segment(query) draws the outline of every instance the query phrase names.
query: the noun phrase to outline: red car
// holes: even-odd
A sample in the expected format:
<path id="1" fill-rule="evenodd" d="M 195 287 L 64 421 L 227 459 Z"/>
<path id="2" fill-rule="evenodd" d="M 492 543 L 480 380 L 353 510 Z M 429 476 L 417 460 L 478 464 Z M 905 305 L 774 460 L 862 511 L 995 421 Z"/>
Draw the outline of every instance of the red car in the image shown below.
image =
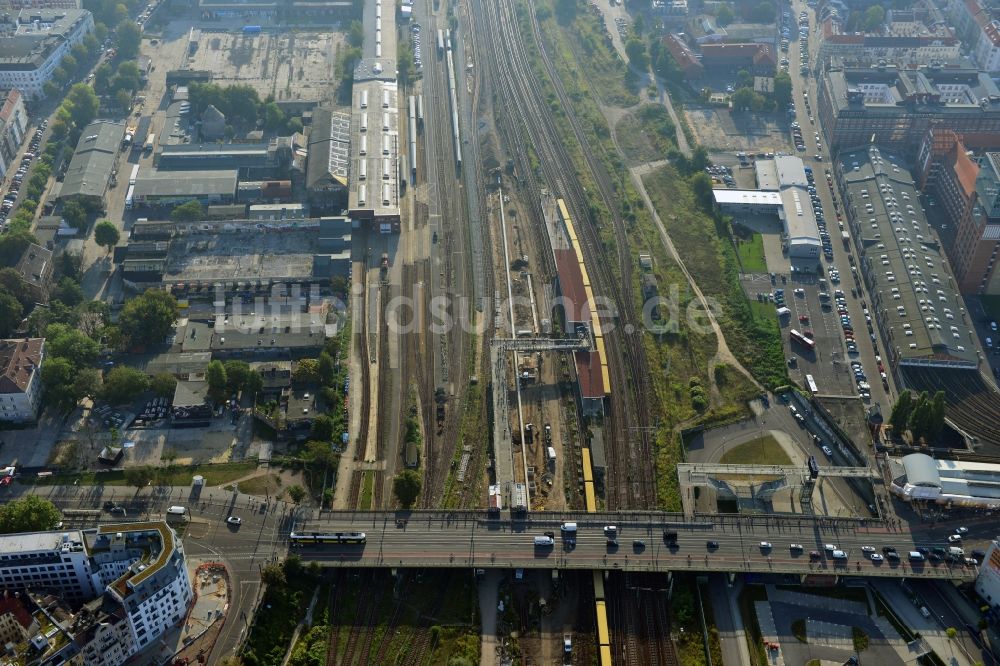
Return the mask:
<path id="1" fill-rule="evenodd" d="M 803 323 L 808 323 L 809 319 L 808 315 L 799 315 L 798 320 Z"/>
<path id="2" fill-rule="evenodd" d="M 814 332 L 811 330 L 806 329 L 802 331 L 803 336 L 810 339 L 814 339 Z"/>

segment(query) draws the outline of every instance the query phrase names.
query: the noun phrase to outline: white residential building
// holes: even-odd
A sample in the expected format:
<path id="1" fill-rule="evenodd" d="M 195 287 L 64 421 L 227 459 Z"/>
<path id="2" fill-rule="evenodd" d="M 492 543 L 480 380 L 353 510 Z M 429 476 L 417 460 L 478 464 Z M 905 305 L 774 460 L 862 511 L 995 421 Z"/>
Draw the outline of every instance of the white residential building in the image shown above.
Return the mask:
<path id="1" fill-rule="evenodd" d="M 49 81 L 65 55 L 87 35 L 94 30 L 93 16 L 89 11 L 78 9 L 23 9 L 15 16 L 5 15 L 0 18 L 0 89 L 17 88 L 28 101 L 44 97 L 43 86 Z"/>
<path id="2" fill-rule="evenodd" d="M 45 339 L 41 338 L 16 339 L 0 340 L 0 422 L 26 423 L 36 421 L 41 401 L 41 367 L 44 360 Z"/>

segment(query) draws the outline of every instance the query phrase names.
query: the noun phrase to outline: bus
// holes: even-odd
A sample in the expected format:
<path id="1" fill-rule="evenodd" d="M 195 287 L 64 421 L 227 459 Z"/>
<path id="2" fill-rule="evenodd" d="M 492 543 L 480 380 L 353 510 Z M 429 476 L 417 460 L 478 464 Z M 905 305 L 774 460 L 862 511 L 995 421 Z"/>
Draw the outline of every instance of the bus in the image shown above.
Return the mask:
<path id="1" fill-rule="evenodd" d="M 813 377 L 810 373 L 805 376 L 808 387 L 813 395 L 818 394 L 818 387 Z"/>
<path id="2" fill-rule="evenodd" d="M 796 342 L 800 345 L 811 351 L 815 350 L 815 341 L 806 337 L 796 330 L 792 328 L 789 333 L 790 339 L 794 342 Z"/>

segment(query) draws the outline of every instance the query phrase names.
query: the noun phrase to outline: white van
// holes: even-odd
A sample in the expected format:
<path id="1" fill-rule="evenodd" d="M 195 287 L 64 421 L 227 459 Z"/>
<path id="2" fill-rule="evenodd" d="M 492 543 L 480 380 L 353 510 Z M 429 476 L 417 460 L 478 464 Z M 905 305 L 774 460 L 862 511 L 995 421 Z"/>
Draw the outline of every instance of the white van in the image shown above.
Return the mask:
<path id="1" fill-rule="evenodd" d="M 845 551 L 837 549 L 832 551 L 832 558 L 839 560 L 847 560 L 847 555 Z"/>
<path id="2" fill-rule="evenodd" d="M 572 533 L 576 533 L 577 529 L 577 523 L 573 522 L 564 522 L 560 528 L 562 532 Z"/>
<path id="3" fill-rule="evenodd" d="M 534 545 L 537 547 L 550 547 L 554 545 L 554 538 L 547 536 L 534 536 Z"/>
<path id="4" fill-rule="evenodd" d="M 166 513 L 172 515 L 182 516 L 186 515 L 186 507 L 180 506 L 169 506 Z"/>
<path id="5" fill-rule="evenodd" d="M 921 615 L 925 618 L 930 618 L 931 615 L 929 611 L 926 607 L 927 606 L 921 606 L 920 611 Z"/>
<path id="6" fill-rule="evenodd" d="M 961 548 L 952 546 L 947 549 L 948 555 L 955 557 L 964 557 L 964 550 Z"/>

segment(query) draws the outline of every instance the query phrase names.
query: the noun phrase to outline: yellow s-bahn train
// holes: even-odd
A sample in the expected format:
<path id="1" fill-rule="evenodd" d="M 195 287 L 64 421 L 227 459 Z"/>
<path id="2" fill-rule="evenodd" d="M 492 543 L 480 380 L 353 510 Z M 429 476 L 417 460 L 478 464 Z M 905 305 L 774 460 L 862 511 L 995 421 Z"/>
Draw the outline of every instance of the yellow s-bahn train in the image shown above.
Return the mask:
<path id="1" fill-rule="evenodd" d="M 338 544 L 366 544 L 366 533 L 362 532 L 310 533 L 298 533 L 292 532 L 289 539 L 292 546 Z"/>

